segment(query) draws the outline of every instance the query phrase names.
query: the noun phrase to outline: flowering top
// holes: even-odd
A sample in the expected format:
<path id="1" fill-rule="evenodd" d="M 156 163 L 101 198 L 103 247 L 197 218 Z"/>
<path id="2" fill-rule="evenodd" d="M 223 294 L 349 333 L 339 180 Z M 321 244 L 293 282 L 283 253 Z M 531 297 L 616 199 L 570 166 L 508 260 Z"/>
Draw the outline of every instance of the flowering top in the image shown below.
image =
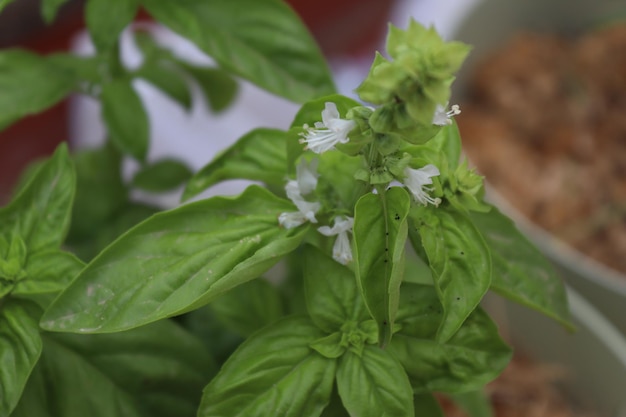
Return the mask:
<path id="1" fill-rule="evenodd" d="M 408 167 L 404 169 L 405 178 L 403 182 L 404 184 L 409 190 L 416 201 L 424 205 L 431 204 L 438 206 L 441 202 L 441 198 L 433 198 L 427 192 L 432 191 L 432 187 L 425 187 L 428 185 L 433 185 L 432 177 L 440 175 L 439 169 L 436 166 L 429 164 L 419 169 L 412 169 Z"/>
<path id="2" fill-rule="evenodd" d="M 347 143 L 349 139 L 347 134 L 356 127 L 356 123 L 351 120 L 341 119 L 335 103 L 329 102 L 325 102 L 325 108 L 322 112 L 322 122 L 316 122 L 314 129 L 306 125 L 304 127 L 307 132 L 302 134 L 301 143 L 306 143 L 306 149 L 310 150 L 318 154 L 333 149 L 337 143 Z"/>
<path id="3" fill-rule="evenodd" d="M 303 196 L 309 194 L 314 191 L 317 185 L 317 161 L 315 160 L 308 163 L 303 159 L 297 167 L 296 180 L 291 180 L 287 182 L 285 189 L 287 196 L 294 204 L 298 208 L 298 212 L 285 212 L 280 214 L 278 220 L 280 225 L 288 229 L 299 226 L 308 221 L 312 223 L 317 223 L 315 215 L 321 206 L 319 202 L 313 202 L 305 200 Z"/>
<path id="4" fill-rule="evenodd" d="M 318 228 L 318 231 L 325 236 L 338 236 L 333 247 L 333 259 L 342 264 L 345 265 L 353 260 L 350 239 L 347 232 L 352 232 L 354 221 L 353 217 L 343 216 L 337 216 L 334 220 L 334 224 L 332 228 L 328 226 L 323 226 Z"/>
<path id="5" fill-rule="evenodd" d="M 437 105 L 435 112 L 433 116 L 432 123 L 433 125 L 442 126 L 453 124 L 451 118 L 461 113 L 460 106 L 456 105 L 451 106 L 450 110 L 446 111 L 445 107 L 441 105 Z"/>

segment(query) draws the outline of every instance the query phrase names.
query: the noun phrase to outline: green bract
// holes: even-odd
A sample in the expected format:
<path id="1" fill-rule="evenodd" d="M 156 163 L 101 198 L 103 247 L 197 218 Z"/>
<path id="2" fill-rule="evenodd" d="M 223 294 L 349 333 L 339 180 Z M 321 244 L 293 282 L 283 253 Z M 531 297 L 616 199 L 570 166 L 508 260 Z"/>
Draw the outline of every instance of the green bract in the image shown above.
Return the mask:
<path id="1" fill-rule="evenodd" d="M 412 20 L 406 32 L 391 25 L 386 47 L 390 60 L 377 53 L 367 78 L 356 90 L 362 100 L 382 106 L 376 111 L 372 121 L 372 128 L 378 132 L 394 132 L 403 133 L 407 139 L 413 143 L 426 141 L 436 133 L 437 129 L 431 126 L 437 106 L 446 107 L 450 96 L 450 86 L 454 79 L 454 74 L 459 68 L 469 51 L 469 46 L 458 42 L 444 42 L 432 27 L 428 29 Z"/>

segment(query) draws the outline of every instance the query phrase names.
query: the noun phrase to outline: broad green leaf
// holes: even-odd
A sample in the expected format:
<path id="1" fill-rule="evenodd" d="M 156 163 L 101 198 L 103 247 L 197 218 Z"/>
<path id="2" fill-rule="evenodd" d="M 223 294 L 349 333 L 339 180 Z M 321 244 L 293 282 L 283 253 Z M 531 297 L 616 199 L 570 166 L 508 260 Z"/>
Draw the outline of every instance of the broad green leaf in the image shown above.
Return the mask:
<path id="1" fill-rule="evenodd" d="M 428 259 L 436 289 L 443 306 L 444 316 L 437 334 L 437 340 L 443 343 L 451 338 L 479 303 L 491 284 L 492 271 L 490 251 L 482 236 L 467 215 L 446 204 L 436 207 L 419 207 L 411 211 L 412 225 L 409 232 L 414 247 L 423 246 Z"/>
<path id="2" fill-rule="evenodd" d="M 183 199 L 189 199 L 210 187 L 222 181 L 232 179 L 246 179 L 260 181 L 273 186 L 282 187 L 286 181 L 286 142 L 290 136 L 288 132 L 276 129 L 258 128 L 241 137 L 234 145 L 224 151 L 192 177 L 189 181 L 183 195 Z"/>
<path id="3" fill-rule="evenodd" d="M 115 383 L 92 364 L 79 354 L 53 338 L 43 334 L 43 351 L 40 359 L 25 389 L 21 400 L 11 417 L 55 417 L 59 416 L 68 417 L 108 417 L 112 416 L 143 417 L 131 395 L 120 388 Z"/>
<path id="4" fill-rule="evenodd" d="M 53 22 L 56 16 L 58 9 L 69 0 L 41 0 L 41 12 L 45 22 L 49 24 Z"/>
<path id="5" fill-rule="evenodd" d="M 138 0 L 117 0 L 113 1 L 105 0 L 87 0 L 85 8 L 85 16 L 86 24 L 93 42 L 96 47 L 99 51 L 105 51 L 117 44 L 120 33 L 127 25 L 131 23 L 137 12 L 138 4 Z"/>
<path id="6" fill-rule="evenodd" d="M 341 357 L 337 370 L 337 381 L 338 391 L 342 401 L 349 414 L 361 417 L 414 417 L 413 406 L 413 392 L 406 374 L 401 364 L 387 351 L 371 345 L 366 345 L 361 356 L 349 351 Z"/>
<path id="7" fill-rule="evenodd" d="M 196 66 L 186 63 L 180 61 L 176 61 L 198 84 L 203 94 L 210 109 L 214 112 L 219 112 L 227 108 L 233 101 L 236 97 L 239 90 L 238 84 L 232 76 L 222 69 Z"/>
<path id="8" fill-rule="evenodd" d="M 566 294 L 563 282 L 547 259 L 519 232 L 511 220 L 499 212 L 497 208 L 492 207 L 490 212 L 486 213 L 471 212 L 471 218 L 484 237 L 491 251 L 494 271 L 491 289 L 500 294 L 512 300 L 542 313 L 556 320 L 567 327 L 572 328 Z"/>
<path id="9" fill-rule="evenodd" d="M 221 111 L 228 107 L 236 97 L 238 90 L 238 84 L 233 77 L 227 72 L 217 67 L 207 67 L 194 65 L 178 58 L 168 49 L 162 48 L 148 32 L 137 31 L 135 34 L 135 42 L 145 57 L 144 68 L 162 65 L 169 67 L 175 67 L 190 76 L 198 85 L 202 91 L 206 100 L 208 106 L 212 111 L 217 112 Z M 170 80 L 160 79 L 162 75 L 157 74 L 159 79 L 154 79 L 155 84 L 167 92 L 174 89 L 175 85 L 169 86 L 160 86 L 159 83 L 164 84 Z M 178 93 L 178 88 L 176 88 L 177 96 L 181 95 L 182 91 Z M 184 97 L 179 97 L 179 100 Z"/>
<path id="10" fill-rule="evenodd" d="M 152 63 L 148 62 L 141 67 L 135 75 L 147 81 L 156 87 L 187 110 L 191 109 L 192 103 L 191 93 L 187 83 L 183 78 L 181 72 L 159 63 Z"/>
<path id="11" fill-rule="evenodd" d="M 118 215 L 120 210 L 128 203 L 128 191 L 121 178 L 121 154 L 111 145 L 106 145 L 100 149 L 80 151 L 74 154 L 73 158 L 76 169 L 77 179 L 77 185 L 68 240 L 74 241 L 84 239 L 92 239 L 95 230 L 100 229 L 102 225 L 114 216 Z"/>
<path id="12" fill-rule="evenodd" d="M 26 279 L 19 281 L 12 293 L 16 297 L 30 298 L 45 306 L 59 293 L 65 288 L 84 266 L 82 262 L 72 254 L 58 250 L 49 250 L 34 253 L 29 255 L 26 267 Z"/>
<path id="13" fill-rule="evenodd" d="M 83 56 L 70 52 L 66 53 L 54 53 L 46 56 L 47 60 L 61 70 L 73 75 L 76 79 L 89 84 L 87 88 L 91 87 L 96 84 L 100 84 L 102 79 L 102 68 L 106 63 L 106 56 L 98 55 Z M 81 91 L 86 90 L 83 85 Z"/>
<path id="14" fill-rule="evenodd" d="M 149 120 L 141 100 L 128 79 L 118 79 L 108 83 L 103 84 L 100 98 L 102 103 L 102 116 L 107 127 L 110 138 L 119 149 L 140 161 L 145 159 L 149 144 Z"/>
<path id="15" fill-rule="evenodd" d="M 0 51 L 0 105 L 0 130 L 21 118 L 25 116 L 38 113 L 50 107 L 65 98 L 76 86 L 77 81 L 72 73 L 59 68 L 46 58 L 24 50 L 14 49 Z"/>
<path id="16" fill-rule="evenodd" d="M 133 176 L 132 185 L 147 191 L 158 192 L 171 190 L 181 185 L 191 177 L 192 173 L 189 167 L 181 161 L 167 158 L 162 159 L 144 167 Z"/>
<path id="17" fill-rule="evenodd" d="M 16 405 L 21 396 L 27 381 L 40 355 L 42 348 L 42 343 L 39 333 L 38 321 L 41 311 L 38 307 L 28 301 L 3 298 L 0 303 L 0 415 L 8 416 Z"/>
<path id="18" fill-rule="evenodd" d="M 459 330 L 448 341 L 438 342 L 436 338 L 441 319 L 445 317 L 435 289 L 431 286 L 425 285 L 404 283 L 401 290 L 401 298 L 397 321 L 401 329 L 395 334 L 388 350 L 400 360 L 410 378 L 413 389 L 417 394 L 434 391 L 459 392 L 477 389 L 494 379 L 507 365 L 511 356 L 511 349 L 500 339 L 496 325 L 480 308 L 476 309 L 465 321 Z"/>
<path id="19" fill-rule="evenodd" d="M 310 348 L 309 343 L 324 335 L 308 318 L 296 316 L 288 316 L 253 335 L 240 346 L 223 366 L 218 374 L 205 389 L 197 417 L 229 416 L 254 417 L 278 416 L 285 417 L 319 416 L 330 399 L 337 361 L 325 358 Z"/>
<path id="20" fill-rule="evenodd" d="M 382 193 L 376 194 L 370 193 L 359 199 L 355 208 L 354 225 L 355 267 L 357 280 L 367 308 L 377 324 L 379 331 L 379 343 L 383 346 L 387 345 L 391 339 L 393 326 L 398 305 L 400 286 L 404 271 L 404 253 L 407 234 L 407 218 L 411 204 L 409 195 L 403 188 L 393 187 Z"/>
<path id="21" fill-rule="evenodd" d="M 284 2 L 277 0 L 239 0 L 235 2 L 224 0 L 205 1 L 201 0 L 180 0 L 176 1 L 152 0 L 142 0 L 143 5 L 156 20 L 193 42 L 201 49 L 217 61 L 221 67 L 271 92 L 297 102 L 303 102 L 313 97 L 333 92 L 334 88 L 328 68 L 322 55 L 311 36 L 296 14 Z"/>
<path id="22" fill-rule="evenodd" d="M 174 322 L 167 320 L 164 320 L 126 332 L 94 335 L 54 334 L 48 336 L 80 356 L 121 389 L 131 395 L 139 408 L 147 411 L 145 415 L 156 416 L 195 416 L 204 387 L 209 379 L 216 373 L 217 369 L 202 342 Z"/>
<path id="23" fill-rule="evenodd" d="M 357 287 L 354 272 L 342 265 L 312 246 L 307 246 L 304 251 L 303 270 L 307 309 L 312 320 L 319 328 L 329 333 L 337 332 L 348 321 L 360 322 L 369 318 Z"/>
<path id="24" fill-rule="evenodd" d="M 230 328 L 245 337 L 281 318 L 284 314 L 284 302 L 280 294 L 274 285 L 263 279 L 257 279 L 238 286 L 229 291 L 212 301 L 208 307 L 216 314 L 217 318 Z"/>
<path id="25" fill-rule="evenodd" d="M 42 323 L 45 328 L 57 331 L 90 332 L 112 332 L 131 328 L 188 311 L 205 304 L 226 291 L 261 275 L 288 253 L 297 247 L 308 230 L 306 226 L 288 230 L 279 227 L 277 219 L 281 212 L 294 210 L 290 202 L 276 197 L 263 188 L 252 186 L 237 198 L 217 197 L 200 201 L 157 214 L 133 228 L 117 240 L 92 261 L 46 312 Z"/>
<path id="26" fill-rule="evenodd" d="M 38 168 L 36 172 L 8 206 L 0 208 L 0 232 L 7 232 L 12 231 L 20 235 L 26 244 L 27 249 L 31 253 L 46 249 L 58 247 L 62 242 L 68 229 L 75 188 L 75 173 L 68 154 L 67 146 L 63 143 L 57 149 L 52 157 Z"/>

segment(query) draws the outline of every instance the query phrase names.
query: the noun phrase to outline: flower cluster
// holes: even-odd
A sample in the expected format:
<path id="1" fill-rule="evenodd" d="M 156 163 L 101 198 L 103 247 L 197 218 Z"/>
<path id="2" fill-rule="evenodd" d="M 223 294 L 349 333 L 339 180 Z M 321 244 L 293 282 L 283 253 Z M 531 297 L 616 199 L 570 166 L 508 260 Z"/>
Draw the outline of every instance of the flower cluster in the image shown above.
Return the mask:
<path id="1" fill-rule="evenodd" d="M 303 158 L 296 169 L 296 180 L 289 180 L 285 187 L 286 195 L 294 204 L 298 209 L 298 211 L 292 212 L 284 212 L 280 214 L 278 219 L 279 225 L 287 229 L 298 227 L 308 221 L 312 223 L 318 223 L 315 215 L 319 210 L 321 206 L 319 202 L 312 202 L 304 199 L 303 195 L 311 194 L 315 190 L 319 176 L 317 172 L 317 162 L 316 158 L 309 163 Z M 333 249 L 333 258 L 344 265 L 352 261 L 352 255 L 351 244 L 347 233 L 351 233 L 353 224 L 353 218 L 346 216 L 339 216 L 335 218 L 333 227 L 325 226 L 318 228 L 318 231 L 325 236 L 337 236 Z"/>

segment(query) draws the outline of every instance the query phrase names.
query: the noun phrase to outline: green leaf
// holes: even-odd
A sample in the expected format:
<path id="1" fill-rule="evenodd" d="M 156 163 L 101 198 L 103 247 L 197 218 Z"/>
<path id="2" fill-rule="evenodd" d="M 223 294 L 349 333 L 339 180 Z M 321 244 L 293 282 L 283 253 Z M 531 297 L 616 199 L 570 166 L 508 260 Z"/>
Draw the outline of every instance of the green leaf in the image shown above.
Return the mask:
<path id="1" fill-rule="evenodd" d="M 263 329 L 244 342 L 222 367 L 218 374 L 205 389 L 197 417 L 232 416 L 260 417 L 273 416 L 289 417 L 319 416 L 329 402 L 335 373 L 336 361 L 323 357 L 309 347 L 310 343 L 324 334 L 307 318 L 295 316 L 289 316 Z"/>
<path id="2" fill-rule="evenodd" d="M 156 20 L 193 42 L 201 49 L 217 61 L 220 66 L 236 75 L 246 79 L 271 92 L 297 102 L 302 102 L 319 95 L 332 93 L 334 89 L 329 70 L 321 53 L 311 36 L 296 14 L 284 2 L 276 0 L 240 0 L 235 2 L 224 0 L 207 1 L 201 0 L 180 0 L 176 1 L 156 0 L 142 0 L 143 5 Z"/>
<path id="3" fill-rule="evenodd" d="M 355 251 L 355 265 L 357 280 L 367 307 L 378 326 L 381 346 L 387 345 L 391 339 L 393 326 L 398 305 L 400 286 L 404 270 L 404 251 L 407 234 L 407 218 L 410 207 L 410 198 L 407 192 L 399 187 L 393 187 L 379 194 L 367 194 L 357 201 L 353 228 Z"/>
<path id="4" fill-rule="evenodd" d="M 289 133 L 278 129 L 258 128 L 241 137 L 234 145 L 224 151 L 192 177 L 189 181 L 183 195 L 184 201 L 200 193 L 213 185 L 225 180 L 234 179 L 244 179 L 260 181 L 273 186 L 281 187 L 285 184 L 286 166 L 286 140 L 290 137 Z"/>
<path id="5" fill-rule="evenodd" d="M 146 63 L 137 71 L 136 76 L 142 78 L 152 84 L 187 110 L 191 109 L 192 103 L 192 99 L 189 87 L 187 83 L 183 78 L 181 73 L 175 69 L 159 63 Z"/>
<path id="6" fill-rule="evenodd" d="M 102 103 L 102 116 L 106 124 L 111 140 L 120 150 L 140 161 L 145 159 L 149 143 L 149 120 L 140 98 L 133 88 L 129 80 L 118 79 L 109 83 L 103 84 L 100 98 Z"/>
<path id="7" fill-rule="evenodd" d="M 0 209 L 0 232 L 8 232 L 12 231 L 20 235 L 26 244 L 28 251 L 32 253 L 42 250 L 56 248 L 62 243 L 68 229 L 75 188 L 75 173 L 69 157 L 66 144 L 62 144 L 57 149 L 52 157 L 38 168 L 36 172 L 9 205 Z"/>
<path id="8" fill-rule="evenodd" d="M 437 334 L 437 340 L 443 343 L 451 338 L 479 303 L 491 284 L 492 271 L 490 251 L 485 241 L 468 216 L 445 204 L 435 208 L 420 206 L 410 213 L 413 223 L 410 232 L 411 241 L 416 249 L 420 246 L 420 239 L 428 259 L 436 289 L 443 306 L 444 316 Z"/>
<path id="9" fill-rule="evenodd" d="M 116 45 L 121 32 L 127 25 L 131 23 L 137 12 L 138 4 L 138 0 L 117 0 L 112 2 L 108 0 L 87 0 L 85 8 L 85 16 L 86 24 L 93 42 L 96 47 L 99 51 L 104 51 L 109 49 Z"/>
<path id="10" fill-rule="evenodd" d="M 18 402 L 28 379 L 40 355 L 42 348 L 42 342 L 39 334 L 38 321 L 41 311 L 38 307 L 28 301 L 2 298 L 0 302 L 0 370 L 0 415 L 5 416 L 9 415 Z"/>
<path id="11" fill-rule="evenodd" d="M 45 22 L 49 24 L 53 22 L 55 18 L 59 8 L 69 0 L 41 0 L 41 12 Z"/>
<path id="12" fill-rule="evenodd" d="M 111 145 L 106 145 L 100 149 L 79 151 L 73 155 L 77 177 L 77 186 L 73 209 L 70 229 L 68 239 L 73 241 L 92 238 L 95 230 L 100 229 L 102 225 L 114 216 L 118 215 L 120 210 L 128 203 L 128 191 L 121 178 L 121 154 Z"/>
<path id="13" fill-rule="evenodd" d="M 195 416 L 205 384 L 217 372 L 217 367 L 200 341 L 171 320 L 163 320 L 127 332 L 93 335 L 52 334 L 48 336 L 80 356 L 121 389 L 131 395 L 140 408 L 147 411 L 146 415 L 157 416 Z"/>
<path id="14" fill-rule="evenodd" d="M 76 352 L 44 333 L 44 348 L 40 359 L 29 380 L 21 400 L 11 417 L 55 417 L 59 416 L 68 417 L 102 417 L 117 416 L 142 417 L 135 403 L 130 395 L 117 386 L 114 382 Z"/>
<path id="15" fill-rule="evenodd" d="M 209 107 L 214 112 L 219 112 L 226 109 L 233 101 L 236 97 L 239 89 L 238 84 L 232 76 L 222 69 L 217 68 L 203 67 L 191 65 L 180 61 L 176 61 L 198 84 L 203 93 Z"/>
<path id="16" fill-rule="evenodd" d="M 142 168 L 133 178 L 132 185 L 147 191 L 156 192 L 168 191 L 181 185 L 191 177 L 192 172 L 187 165 L 180 161 L 173 159 L 162 159 Z"/>
<path id="17" fill-rule="evenodd" d="M 263 188 L 252 186 L 237 198 L 217 197 L 200 201 L 157 214 L 127 232 L 92 261 L 46 312 L 42 323 L 45 328 L 56 331 L 89 332 L 109 332 L 127 329 L 191 310 L 207 303 L 219 295 L 264 273 L 283 256 L 298 247 L 308 227 L 286 230 L 279 227 L 277 219 L 281 212 L 294 210 L 290 202 L 276 197 Z"/>
<path id="18" fill-rule="evenodd" d="M 513 222 L 493 207 L 489 213 L 472 212 L 470 217 L 484 237 L 491 251 L 494 271 L 491 289 L 503 296 L 540 312 L 554 319 L 569 328 L 573 328 L 571 321 L 564 284 L 552 266 L 540 251 L 536 248 L 518 231 Z"/>
<path id="19" fill-rule="evenodd" d="M 349 351 L 340 359 L 337 371 L 337 384 L 340 397 L 349 414 L 361 417 L 413 417 L 413 393 L 408 379 L 401 364 L 391 355 L 387 351 L 371 345 L 366 345 L 361 356 Z"/>
<path id="20" fill-rule="evenodd" d="M 0 96 L 0 130 L 21 118 L 28 115 L 35 114 L 52 106 L 67 96 L 76 86 L 76 80 L 71 73 L 56 66 L 50 60 L 33 53 L 17 49 L 0 51 Z"/>
<path id="21" fill-rule="evenodd" d="M 357 288 L 355 279 L 354 272 L 342 265 L 312 246 L 306 246 L 304 251 L 303 270 L 307 309 L 313 322 L 321 329 L 329 333 L 337 332 L 348 321 L 360 322 L 368 318 L 364 303 L 360 300 L 360 294 Z"/>
<path id="22" fill-rule="evenodd" d="M 26 266 L 26 279 L 18 282 L 12 293 L 16 297 L 29 298 L 39 302 L 43 307 L 47 306 L 52 299 L 65 288 L 84 266 L 82 262 L 72 254 L 56 250 L 50 250 L 30 254 Z"/>
<path id="23" fill-rule="evenodd" d="M 496 326 L 482 309 L 476 309 L 465 321 L 459 330 L 448 341 L 440 342 L 436 339 L 438 329 L 444 316 L 436 291 L 432 286 L 404 283 L 401 290 L 401 299 L 397 322 L 400 327 L 399 332 L 395 334 L 388 350 L 399 359 L 409 376 L 414 392 L 423 393 L 435 391 L 458 392 L 478 389 L 498 376 L 508 363 L 511 356 L 511 350 L 500 338 Z"/>
<path id="24" fill-rule="evenodd" d="M 284 315 L 283 299 L 274 285 L 263 279 L 257 279 L 238 286 L 222 295 L 210 303 L 208 307 L 216 314 L 217 318 L 223 322 L 230 328 L 242 336 L 246 337 L 263 327 L 272 323 Z"/>

